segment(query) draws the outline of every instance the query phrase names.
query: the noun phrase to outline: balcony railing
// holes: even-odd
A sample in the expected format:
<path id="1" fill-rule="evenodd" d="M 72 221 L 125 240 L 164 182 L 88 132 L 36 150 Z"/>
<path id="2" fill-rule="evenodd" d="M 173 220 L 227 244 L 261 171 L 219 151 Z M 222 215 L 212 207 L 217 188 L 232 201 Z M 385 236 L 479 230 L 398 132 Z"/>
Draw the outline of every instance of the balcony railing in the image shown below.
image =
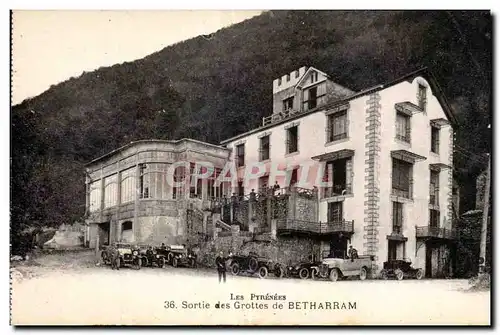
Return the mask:
<path id="1" fill-rule="evenodd" d="M 349 184 L 343 184 L 339 185 L 335 185 L 331 187 L 324 188 L 323 194 L 323 198 L 328 198 L 336 196 L 340 196 L 353 193 L 352 192 L 351 185 Z"/>
<path id="2" fill-rule="evenodd" d="M 349 221 L 345 220 L 336 222 L 327 222 L 327 223 L 289 219 L 285 219 L 277 221 L 277 231 L 293 231 L 300 232 L 321 234 L 342 233 L 350 234 L 354 233 L 354 221 Z"/>
<path id="3" fill-rule="evenodd" d="M 420 227 L 416 227 L 416 237 L 431 237 L 443 239 L 447 239 L 451 240 L 456 238 L 456 232 L 454 229 L 450 229 L 430 226 L 418 226 Z"/>
<path id="4" fill-rule="evenodd" d="M 263 120 L 262 125 L 264 126 L 272 124 L 288 118 L 292 116 L 300 113 L 300 111 L 296 109 L 289 109 L 284 111 L 273 114 L 267 117 L 263 117 Z"/>

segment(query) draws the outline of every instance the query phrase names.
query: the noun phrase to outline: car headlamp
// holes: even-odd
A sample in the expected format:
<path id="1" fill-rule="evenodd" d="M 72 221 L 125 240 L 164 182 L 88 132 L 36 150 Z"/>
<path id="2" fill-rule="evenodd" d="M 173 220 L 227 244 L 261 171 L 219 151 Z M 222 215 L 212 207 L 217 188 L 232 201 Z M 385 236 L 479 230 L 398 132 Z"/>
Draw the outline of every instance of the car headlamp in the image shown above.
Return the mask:
<path id="1" fill-rule="evenodd" d="M 133 251 L 133 255 L 137 256 L 138 254 L 138 252 L 137 251 Z"/>
<path id="2" fill-rule="evenodd" d="M 159 258 L 159 255 L 156 255 L 156 258 Z"/>

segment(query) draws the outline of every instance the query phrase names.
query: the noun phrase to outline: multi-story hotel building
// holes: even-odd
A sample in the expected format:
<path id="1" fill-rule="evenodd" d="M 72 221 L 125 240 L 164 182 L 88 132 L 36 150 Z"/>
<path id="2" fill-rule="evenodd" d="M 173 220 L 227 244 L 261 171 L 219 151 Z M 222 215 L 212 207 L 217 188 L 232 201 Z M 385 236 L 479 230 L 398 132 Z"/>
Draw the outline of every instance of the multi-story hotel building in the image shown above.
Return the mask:
<path id="1" fill-rule="evenodd" d="M 410 258 L 415 266 L 425 268 L 426 276 L 431 277 L 449 269 L 451 256 L 448 241 L 453 240 L 452 211 L 454 117 L 450 108 L 432 75 L 425 69 L 411 73 L 394 81 L 359 92 L 354 92 L 333 82 L 328 75 L 312 67 L 303 67 L 273 81 L 273 114 L 263 119 L 262 126 L 222 142 L 231 152 L 230 158 L 238 167 L 239 176 L 243 176 L 246 165 L 260 161 L 266 164 L 269 174 L 252 181 L 241 193 L 273 184 L 273 166 L 287 167 L 289 171 L 287 182 L 295 183 L 301 174 L 301 166 L 305 163 L 318 167 L 317 171 L 325 171 L 326 179 L 334 183 L 331 187 L 319 187 L 320 197 L 317 216 L 320 222 L 354 221 L 350 243 L 364 254 L 375 255 L 378 268 L 388 259 Z M 339 239 L 332 235 L 331 248 Z"/>

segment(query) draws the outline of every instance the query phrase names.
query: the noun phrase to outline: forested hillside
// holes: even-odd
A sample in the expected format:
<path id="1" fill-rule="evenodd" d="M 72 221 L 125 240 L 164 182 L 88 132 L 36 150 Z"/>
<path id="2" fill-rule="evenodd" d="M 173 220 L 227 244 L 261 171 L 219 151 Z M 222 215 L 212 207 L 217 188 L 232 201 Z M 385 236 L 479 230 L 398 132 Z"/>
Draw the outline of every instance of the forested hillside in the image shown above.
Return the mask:
<path id="1" fill-rule="evenodd" d="M 358 90 L 393 79 L 427 65 L 435 75 L 456 112 L 461 125 L 457 132 L 459 151 L 456 156 L 456 174 L 458 179 L 470 191 L 463 205 L 468 208 L 473 204 L 471 180 L 486 166 L 483 158 L 475 156 L 466 157 L 468 151 L 475 153 L 489 152 L 491 139 L 485 129 L 490 122 L 491 62 L 491 15 L 487 12 L 400 12 L 370 11 L 345 12 L 339 11 L 273 11 L 218 31 L 210 38 L 200 36 L 168 47 L 143 59 L 96 70 L 53 86 L 47 91 L 12 108 L 11 212 L 13 233 L 26 225 L 54 225 L 75 220 L 84 214 L 84 163 L 133 140 L 149 138 L 170 139 L 189 137 L 213 143 L 258 126 L 262 117 L 271 113 L 272 93 L 272 80 L 303 65 L 316 67 L 330 74 L 335 81 L 354 90 Z"/>

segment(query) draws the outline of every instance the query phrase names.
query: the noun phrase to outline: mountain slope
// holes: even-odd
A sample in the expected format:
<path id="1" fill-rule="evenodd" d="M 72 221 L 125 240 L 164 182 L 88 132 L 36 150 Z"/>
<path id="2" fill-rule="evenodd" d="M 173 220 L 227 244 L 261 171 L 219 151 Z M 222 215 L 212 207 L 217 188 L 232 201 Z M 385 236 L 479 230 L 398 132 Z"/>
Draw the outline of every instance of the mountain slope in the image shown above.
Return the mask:
<path id="1" fill-rule="evenodd" d="M 303 65 L 314 66 L 332 75 L 333 80 L 354 90 L 358 90 L 393 79 L 423 66 L 428 66 L 435 74 L 456 111 L 462 126 L 457 135 L 459 145 L 472 152 L 486 152 L 490 150 L 490 137 L 482 131 L 490 121 L 491 63 L 491 18 L 489 13 L 467 12 L 305 11 L 273 11 L 218 31 L 209 39 L 200 36 L 168 47 L 143 59 L 93 71 L 54 86 L 47 91 L 12 108 L 12 225 L 55 224 L 72 220 L 82 215 L 85 201 L 82 164 L 132 140 L 147 138 L 167 139 L 189 137 L 214 143 L 258 126 L 262 117 L 271 114 L 272 96 L 272 80 Z M 457 156 L 457 176 L 465 183 L 484 167 L 482 159 L 472 160 Z"/>

